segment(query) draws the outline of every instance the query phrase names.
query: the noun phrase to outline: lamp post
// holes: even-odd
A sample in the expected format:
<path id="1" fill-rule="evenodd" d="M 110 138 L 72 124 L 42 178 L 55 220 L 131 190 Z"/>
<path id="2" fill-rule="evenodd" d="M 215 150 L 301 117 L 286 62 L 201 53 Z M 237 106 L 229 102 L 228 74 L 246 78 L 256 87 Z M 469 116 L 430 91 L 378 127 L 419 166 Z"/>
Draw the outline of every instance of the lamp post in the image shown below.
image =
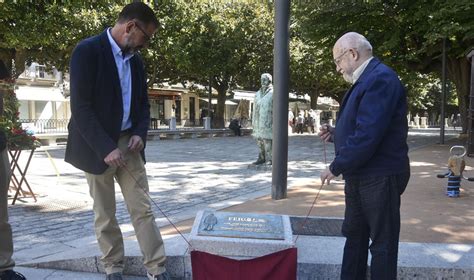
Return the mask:
<path id="1" fill-rule="evenodd" d="M 272 172 L 272 199 L 277 200 L 287 198 L 287 178 L 288 156 L 288 115 L 289 69 L 289 26 L 290 4 L 290 0 L 275 0 L 275 28 L 274 51 L 274 84 L 273 125 Z"/>
<path id="2" fill-rule="evenodd" d="M 470 97 L 469 99 L 470 101 L 468 113 L 468 140 L 467 155 L 471 157 L 473 153 L 474 155 L 474 131 L 473 127 L 474 123 L 473 124 L 474 112 L 474 47 L 468 52 L 467 57 L 467 59 L 470 60 L 471 64 L 470 83 Z"/>
<path id="3" fill-rule="evenodd" d="M 445 128 L 445 121 L 444 123 L 445 117 L 445 113 L 446 93 L 446 37 L 443 38 L 442 57 L 442 91 L 441 110 L 440 131 L 440 144 L 444 144 Z"/>

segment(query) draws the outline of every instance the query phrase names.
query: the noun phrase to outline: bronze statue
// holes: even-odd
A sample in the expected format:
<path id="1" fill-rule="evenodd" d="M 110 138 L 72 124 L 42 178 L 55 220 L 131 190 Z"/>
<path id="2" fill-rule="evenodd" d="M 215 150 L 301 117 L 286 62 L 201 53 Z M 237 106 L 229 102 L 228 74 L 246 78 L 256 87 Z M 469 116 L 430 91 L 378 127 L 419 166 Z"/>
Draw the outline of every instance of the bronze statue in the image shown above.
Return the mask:
<path id="1" fill-rule="evenodd" d="M 273 95 L 272 76 L 267 73 L 261 74 L 261 88 L 257 92 L 255 97 L 252 121 L 253 131 L 252 136 L 256 139 L 259 150 L 258 159 L 252 164 L 257 165 L 265 164 L 268 165 L 272 165 L 272 136 L 273 114 Z"/>

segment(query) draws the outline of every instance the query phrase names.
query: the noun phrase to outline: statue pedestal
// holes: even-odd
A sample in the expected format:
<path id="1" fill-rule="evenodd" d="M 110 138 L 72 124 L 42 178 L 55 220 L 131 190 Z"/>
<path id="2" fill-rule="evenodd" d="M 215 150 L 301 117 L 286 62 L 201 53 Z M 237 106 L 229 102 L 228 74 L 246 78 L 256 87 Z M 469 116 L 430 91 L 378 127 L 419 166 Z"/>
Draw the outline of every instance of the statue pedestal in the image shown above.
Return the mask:
<path id="1" fill-rule="evenodd" d="M 217 212 L 209 210 L 204 211 L 199 211 L 195 219 L 192 230 L 189 237 L 189 241 L 194 250 L 205 252 L 217 255 L 238 258 L 254 258 L 290 248 L 295 247 L 292 232 L 289 216 L 284 215 L 257 214 L 247 213 Z"/>
<path id="2" fill-rule="evenodd" d="M 272 165 L 262 164 L 258 165 L 254 164 L 249 164 L 247 168 L 252 170 L 261 171 L 272 171 Z"/>
<path id="3" fill-rule="evenodd" d="M 413 119 L 414 119 L 414 127 L 416 128 L 420 128 L 420 118 L 417 114 Z"/>
<path id="4" fill-rule="evenodd" d="M 421 123 L 421 128 L 428 128 L 427 119 L 427 117 L 420 117 Z"/>

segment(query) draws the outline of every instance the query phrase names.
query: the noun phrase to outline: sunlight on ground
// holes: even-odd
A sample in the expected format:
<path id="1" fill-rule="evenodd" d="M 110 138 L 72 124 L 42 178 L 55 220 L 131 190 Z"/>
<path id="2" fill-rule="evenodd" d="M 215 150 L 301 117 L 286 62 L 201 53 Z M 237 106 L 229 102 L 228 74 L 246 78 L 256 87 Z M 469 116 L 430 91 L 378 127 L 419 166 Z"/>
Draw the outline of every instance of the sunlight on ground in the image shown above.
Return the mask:
<path id="1" fill-rule="evenodd" d="M 472 239 L 472 231 L 469 231 L 469 227 L 465 227 L 459 226 L 459 225 L 455 227 L 447 225 L 436 225 L 431 228 L 433 231 L 447 235 L 450 240 L 451 238 L 451 242 L 456 240 L 452 240 L 452 238 L 457 238 L 467 240 Z M 472 225 L 470 228 L 472 229 Z"/>
<path id="2" fill-rule="evenodd" d="M 334 207 L 343 206 L 345 205 L 344 201 L 337 202 L 335 201 L 324 201 L 318 200 L 316 205 L 314 206 L 317 207 L 322 207 L 329 206 Z"/>
<path id="3" fill-rule="evenodd" d="M 444 260 L 451 263 L 455 263 L 461 260 L 465 254 L 471 250 L 472 250 L 472 246 L 471 245 L 463 244 L 451 244 L 446 246 L 441 249 L 437 249 L 433 247 L 425 249 L 425 254 L 432 255 L 438 255 Z"/>
<path id="4" fill-rule="evenodd" d="M 413 162 L 414 161 L 410 162 L 410 165 L 413 167 L 429 166 L 436 166 L 435 164 L 427 162 L 417 162 L 415 161 Z"/>
<path id="5" fill-rule="evenodd" d="M 421 220 L 420 219 L 412 218 L 410 219 L 406 219 L 402 220 L 403 225 L 404 224 L 408 224 L 413 225 L 420 224 L 421 222 Z"/>

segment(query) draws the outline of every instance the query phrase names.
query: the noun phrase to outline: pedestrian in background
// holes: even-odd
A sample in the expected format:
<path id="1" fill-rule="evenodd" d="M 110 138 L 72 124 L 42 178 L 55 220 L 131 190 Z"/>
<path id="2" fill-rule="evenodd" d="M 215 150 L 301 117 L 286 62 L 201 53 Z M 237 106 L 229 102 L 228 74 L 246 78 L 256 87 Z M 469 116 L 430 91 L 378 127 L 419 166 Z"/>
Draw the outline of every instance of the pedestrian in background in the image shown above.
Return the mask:
<path id="1" fill-rule="evenodd" d="M 296 133 L 303 134 L 304 123 L 305 121 L 304 112 L 305 111 L 301 110 L 298 115 L 296 119 L 297 126 L 297 130 Z"/>

